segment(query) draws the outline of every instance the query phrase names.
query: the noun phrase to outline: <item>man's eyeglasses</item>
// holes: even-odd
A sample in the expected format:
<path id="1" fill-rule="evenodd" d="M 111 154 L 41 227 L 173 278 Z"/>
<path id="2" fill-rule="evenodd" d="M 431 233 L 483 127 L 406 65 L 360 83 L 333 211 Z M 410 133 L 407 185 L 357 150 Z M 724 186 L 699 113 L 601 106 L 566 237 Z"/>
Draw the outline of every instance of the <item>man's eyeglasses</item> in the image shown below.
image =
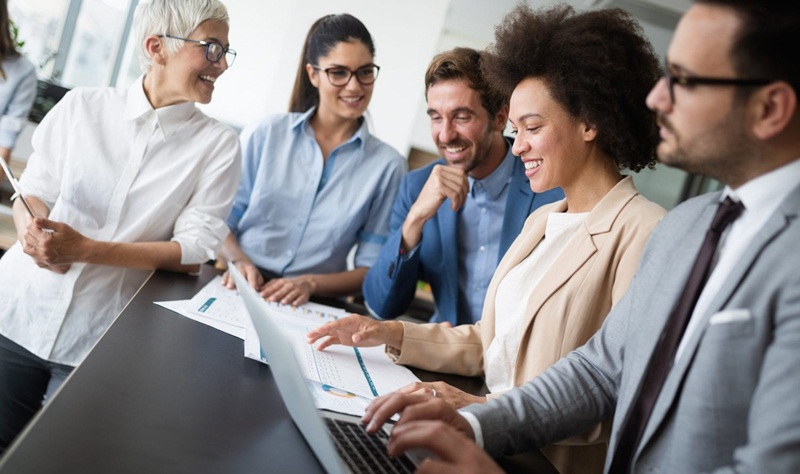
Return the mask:
<path id="1" fill-rule="evenodd" d="M 225 54 L 228 67 L 232 66 L 235 61 L 237 54 L 235 50 L 228 48 L 224 48 L 220 43 L 212 41 L 195 40 L 167 34 L 162 35 L 158 37 L 175 39 L 195 43 L 204 46 L 206 59 L 210 62 L 214 63 L 219 61 Z"/>
<path id="2" fill-rule="evenodd" d="M 359 83 L 363 85 L 372 85 L 376 80 L 379 73 L 380 67 L 376 65 L 365 66 L 353 71 L 343 67 L 339 67 L 321 68 L 317 66 L 312 67 L 319 71 L 325 72 L 330 83 L 334 86 L 341 87 L 348 84 L 353 75 Z"/>
<path id="3" fill-rule="evenodd" d="M 697 76 L 674 76 L 668 69 L 664 69 L 664 77 L 667 82 L 671 101 L 674 105 L 675 101 L 674 87 L 677 85 L 687 88 L 700 85 L 707 86 L 726 86 L 753 87 L 766 85 L 775 81 L 766 79 L 750 79 L 728 78 L 707 77 Z"/>

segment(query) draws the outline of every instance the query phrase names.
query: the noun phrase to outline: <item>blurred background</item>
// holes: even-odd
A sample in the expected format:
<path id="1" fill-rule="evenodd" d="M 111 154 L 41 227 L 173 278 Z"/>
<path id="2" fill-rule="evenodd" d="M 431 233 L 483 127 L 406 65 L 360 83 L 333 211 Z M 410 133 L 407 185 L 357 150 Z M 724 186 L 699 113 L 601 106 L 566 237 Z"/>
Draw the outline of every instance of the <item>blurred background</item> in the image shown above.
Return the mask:
<path id="1" fill-rule="evenodd" d="M 279 2 L 258 0 L 224 0 L 231 17 L 230 44 L 238 53 L 236 63 L 218 80 L 212 104 L 200 106 L 208 114 L 238 129 L 265 114 L 286 111 L 303 41 L 310 23 L 324 14 L 348 12 L 361 19 L 373 35 L 377 50 L 375 61 L 382 68 L 368 113 L 372 132 L 409 158 L 410 169 L 436 158 L 426 113 L 423 78 L 427 63 L 436 52 L 460 46 L 482 49 L 493 41 L 494 28 L 519 0 L 404 0 L 400 2 L 385 2 L 372 0 L 312 0 Z M 141 74 L 133 46 L 132 27 L 133 11 L 140 0 L 9 0 L 9 13 L 18 30 L 18 41 L 25 41 L 22 51 L 37 67 L 39 92 L 36 105 L 12 155 L 12 166 L 20 173 L 30 153 L 30 136 L 42 116 L 68 89 L 78 86 L 127 86 Z M 691 0 L 529 0 L 528 4 L 535 8 L 544 8 L 559 3 L 568 3 L 578 10 L 615 7 L 627 10 L 638 19 L 662 61 L 679 16 L 690 7 Z M 649 198 L 669 209 L 686 198 L 718 188 L 718 182 L 659 165 L 655 171 L 644 171 L 635 176 L 638 188 Z"/>

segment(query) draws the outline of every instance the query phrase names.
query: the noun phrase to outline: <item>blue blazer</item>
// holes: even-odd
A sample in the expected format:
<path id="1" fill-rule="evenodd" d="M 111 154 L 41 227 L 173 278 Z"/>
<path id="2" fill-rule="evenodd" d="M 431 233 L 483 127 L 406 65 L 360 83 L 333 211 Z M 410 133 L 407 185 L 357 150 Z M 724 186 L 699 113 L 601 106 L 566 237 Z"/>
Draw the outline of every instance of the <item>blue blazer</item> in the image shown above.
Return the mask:
<path id="1" fill-rule="evenodd" d="M 392 212 L 389 235 L 377 260 L 367 273 L 362 288 L 366 304 L 373 316 L 383 319 L 393 319 L 405 313 L 413 300 L 418 279 L 425 280 L 430 284 L 437 311 L 430 321 L 435 322 L 448 321 L 455 325 L 473 322 L 459 319 L 458 296 L 459 275 L 457 249 L 457 213 L 452 212 L 449 199 L 441 205 L 436 215 L 424 224 L 420 246 L 415 253 L 407 258 L 401 254 L 402 225 L 411 207 L 416 201 L 434 166 L 438 164 L 446 164 L 442 158 L 427 166 L 409 173 L 402 181 Z M 505 208 L 498 259 L 498 263 L 521 230 L 527 217 L 540 206 L 564 198 L 563 193 L 559 188 L 542 193 L 534 193 L 530 188 L 521 160 L 509 154 L 506 159 L 514 159 L 514 166 Z"/>

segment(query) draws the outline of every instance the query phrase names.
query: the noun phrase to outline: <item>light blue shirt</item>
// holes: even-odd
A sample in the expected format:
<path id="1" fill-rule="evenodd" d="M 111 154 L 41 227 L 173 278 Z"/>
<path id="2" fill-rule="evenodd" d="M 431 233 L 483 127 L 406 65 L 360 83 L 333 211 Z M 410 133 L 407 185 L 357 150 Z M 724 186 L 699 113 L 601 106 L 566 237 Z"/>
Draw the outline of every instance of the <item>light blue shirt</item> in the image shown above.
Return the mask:
<path id="1" fill-rule="evenodd" d="M 7 148 L 13 148 L 17 138 L 25 123 L 35 98 L 37 84 L 35 66 L 22 56 L 6 58 L 1 65 L 6 77 L 5 81 L 0 78 L 0 147 Z"/>
<path id="2" fill-rule="evenodd" d="M 377 258 L 388 232 L 391 209 L 401 181 L 407 170 L 406 160 L 394 149 L 371 135 L 365 122 L 351 138 L 339 146 L 324 160 L 310 123 L 315 108 L 303 114 L 292 113 L 269 116 L 245 128 L 241 135 L 243 159 L 242 176 L 228 223 L 244 253 L 259 267 L 283 276 L 293 276 L 311 273 L 333 273 L 347 270 L 347 254 L 356 244 L 355 267 L 370 267 Z"/>
<path id="3" fill-rule="evenodd" d="M 490 175 L 479 181 L 469 177 L 470 195 L 461 209 L 458 218 L 459 300 L 459 311 L 470 318 L 473 323 L 481 319 L 483 305 L 487 289 L 498 263 L 502 228 L 510 180 L 514 169 L 514 157 L 509 146 L 506 158 Z M 460 271 L 466 267 L 471 271 Z"/>

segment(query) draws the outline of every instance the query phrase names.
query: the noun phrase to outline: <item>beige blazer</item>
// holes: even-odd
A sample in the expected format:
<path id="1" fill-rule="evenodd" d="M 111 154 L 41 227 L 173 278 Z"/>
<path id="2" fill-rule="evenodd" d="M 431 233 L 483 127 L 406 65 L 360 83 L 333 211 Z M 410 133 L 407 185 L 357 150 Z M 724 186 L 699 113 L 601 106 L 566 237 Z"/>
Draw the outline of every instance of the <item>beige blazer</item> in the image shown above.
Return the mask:
<path id="1" fill-rule="evenodd" d="M 583 344 L 599 329 L 610 309 L 625 293 L 635 273 L 642 251 L 650 233 L 665 212 L 663 208 L 649 201 L 637 192 L 631 177 L 626 177 L 607 193 L 590 213 L 580 231 L 572 238 L 567 251 L 558 257 L 527 301 L 527 318 L 520 328 L 523 336 L 515 367 L 515 385 L 519 386 L 539 374 L 562 357 Z M 511 269 L 522 261 L 543 238 L 548 213 L 566 211 L 566 202 L 562 200 L 540 208 L 528 218 L 520 234 L 511 246 L 497 268 L 488 289 L 481 321 L 475 324 L 446 328 L 436 324 L 404 323 L 404 338 L 397 363 L 435 371 L 480 377 L 484 372 L 484 355 L 495 335 L 495 301 L 498 285 Z M 608 430 L 599 426 L 579 437 L 564 441 L 565 446 L 549 446 L 543 450 L 561 472 L 601 472 L 606 451 Z"/>

